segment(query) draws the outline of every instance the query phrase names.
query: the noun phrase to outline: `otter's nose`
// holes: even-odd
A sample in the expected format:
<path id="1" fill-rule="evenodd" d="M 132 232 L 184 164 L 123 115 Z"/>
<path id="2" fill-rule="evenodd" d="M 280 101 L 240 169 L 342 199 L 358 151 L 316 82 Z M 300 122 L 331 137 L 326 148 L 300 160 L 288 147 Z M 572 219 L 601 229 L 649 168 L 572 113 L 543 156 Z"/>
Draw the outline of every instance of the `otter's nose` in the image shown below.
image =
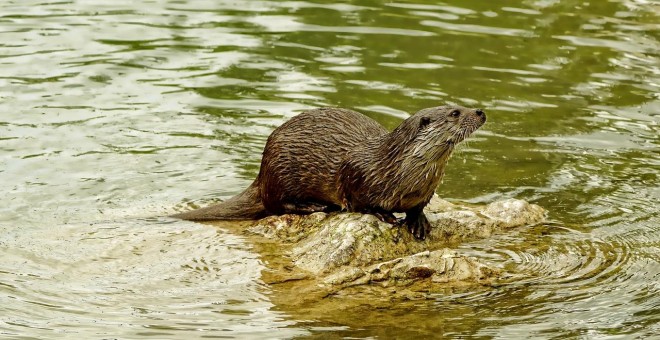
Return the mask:
<path id="1" fill-rule="evenodd" d="M 486 113 L 481 109 L 476 109 L 478 110 L 473 112 L 477 114 L 477 117 L 479 117 L 485 121 L 486 121 Z"/>

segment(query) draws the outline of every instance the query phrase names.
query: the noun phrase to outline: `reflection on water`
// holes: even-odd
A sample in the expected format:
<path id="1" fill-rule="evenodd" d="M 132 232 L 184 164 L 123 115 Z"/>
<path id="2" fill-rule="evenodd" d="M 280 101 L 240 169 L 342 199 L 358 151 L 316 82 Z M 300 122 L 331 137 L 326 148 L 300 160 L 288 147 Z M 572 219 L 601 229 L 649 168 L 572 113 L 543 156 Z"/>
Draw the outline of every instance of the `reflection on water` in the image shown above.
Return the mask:
<path id="1" fill-rule="evenodd" d="M 66 337 L 134 337 L 179 338 L 188 336 L 291 337 L 307 334 L 332 334 L 352 337 L 432 335 L 498 337 L 644 337 L 660 332 L 660 282 L 659 158 L 660 66 L 657 3 L 642 1 L 508 1 L 497 3 L 474 1 L 380 3 L 357 0 L 331 4 L 306 1 L 164 1 L 146 3 L 85 1 L 27 1 L 0 3 L 0 187 L 4 192 L 0 213 L 0 273 L 0 334 L 9 337 Z M 322 304 L 291 310 L 273 304 L 271 288 L 260 283 L 260 272 L 265 268 L 245 240 L 221 229 L 179 221 L 149 218 L 240 192 L 257 173 L 263 144 L 272 129 L 304 109 L 326 105 L 356 108 L 391 129 L 416 109 L 449 102 L 486 108 L 490 121 L 451 162 L 439 193 L 445 198 L 482 203 L 509 196 L 530 200 L 549 209 L 552 223 L 462 246 L 464 251 L 489 260 L 521 276 L 501 287 L 453 289 L 412 301 L 375 300 L 376 310 L 356 296 L 335 297 Z"/>

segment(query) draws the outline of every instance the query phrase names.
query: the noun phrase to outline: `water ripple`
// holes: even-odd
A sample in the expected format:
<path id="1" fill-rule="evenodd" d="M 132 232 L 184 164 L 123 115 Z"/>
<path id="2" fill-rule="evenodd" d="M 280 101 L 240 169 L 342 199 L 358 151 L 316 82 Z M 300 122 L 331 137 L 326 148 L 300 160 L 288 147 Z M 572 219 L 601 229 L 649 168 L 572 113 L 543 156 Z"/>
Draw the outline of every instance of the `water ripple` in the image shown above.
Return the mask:
<path id="1" fill-rule="evenodd" d="M 470 34 L 474 33 L 490 35 L 516 36 L 523 37 L 533 37 L 533 32 L 527 30 L 511 28 L 493 27 L 470 24 L 457 24 L 444 21 L 430 20 L 422 20 L 419 24 L 426 26 L 436 27 L 447 31 Z"/>
<path id="2" fill-rule="evenodd" d="M 99 337 L 107 336 L 177 338 L 200 335 L 200 329 L 217 336 L 287 338 L 306 334 L 354 337 L 489 337 L 502 338 L 649 337 L 657 333 L 660 238 L 658 215 L 658 124 L 660 76 L 657 31 L 658 6 L 648 1 L 627 0 L 591 2 L 531 1 L 515 4 L 449 2 L 443 3 L 413 3 L 200 0 L 192 1 L 129 2 L 21 0 L 0 3 L 0 186 L 4 195 L 0 211 L 0 302 L 4 305 L 0 334 L 11 337 Z M 340 313 L 302 313 L 277 311 L 260 280 L 260 260 L 234 235 L 213 228 L 153 218 L 232 196 L 246 187 L 258 173 L 262 147 L 273 128 L 309 107 L 338 106 L 359 109 L 391 130 L 417 109 L 447 103 L 486 108 L 490 120 L 471 142 L 469 152 L 454 157 L 439 192 L 445 198 L 483 203 L 512 196 L 529 200 L 548 208 L 551 224 L 512 231 L 460 249 L 503 268 L 513 277 L 495 287 L 449 289 L 433 299 L 393 303 L 384 296 L 381 308 L 354 307 L 350 298 L 341 301 Z M 358 313 L 366 318 L 345 318 Z"/>

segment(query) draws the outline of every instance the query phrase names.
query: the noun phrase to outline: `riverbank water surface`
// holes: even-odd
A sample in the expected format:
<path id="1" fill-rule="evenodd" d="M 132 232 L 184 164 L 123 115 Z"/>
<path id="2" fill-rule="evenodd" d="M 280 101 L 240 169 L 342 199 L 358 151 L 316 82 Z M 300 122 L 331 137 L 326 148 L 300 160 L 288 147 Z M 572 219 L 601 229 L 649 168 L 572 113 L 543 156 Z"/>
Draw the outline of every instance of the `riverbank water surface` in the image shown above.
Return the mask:
<path id="1" fill-rule="evenodd" d="M 658 125 L 660 108 L 659 4 L 640 0 L 594 1 L 449 1 L 445 2 L 317 1 L 20 1 L 0 2 L 0 338 L 198 338 L 207 337 L 288 338 L 300 336 L 329 336 L 398 338 L 424 336 L 495 338 L 646 338 L 660 333 L 660 221 L 658 217 L 660 158 Z M 527 200 L 548 209 L 550 223 L 463 245 L 462 251 L 527 275 L 523 279 L 500 287 L 453 289 L 415 301 L 383 300 L 377 310 L 361 307 L 359 299 L 338 301 L 335 311 L 287 310 L 271 299 L 273 287 L 262 283 L 263 260 L 242 237 L 226 229 L 158 217 L 240 193 L 257 174 L 263 146 L 271 130 L 309 107 L 338 106 L 359 110 L 391 129 L 415 110 L 449 103 L 485 109 L 489 120 L 451 160 L 438 194 L 445 199 L 480 204 L 511 197 Z"/>

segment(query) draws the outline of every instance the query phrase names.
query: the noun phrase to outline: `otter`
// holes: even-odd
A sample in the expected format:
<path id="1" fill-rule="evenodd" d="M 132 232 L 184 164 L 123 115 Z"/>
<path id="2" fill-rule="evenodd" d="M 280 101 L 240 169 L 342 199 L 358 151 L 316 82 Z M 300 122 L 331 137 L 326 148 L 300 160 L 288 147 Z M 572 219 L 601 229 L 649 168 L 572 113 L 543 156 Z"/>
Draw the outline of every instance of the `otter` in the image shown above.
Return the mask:
<path id="1" fill-rule="evenodd" d="M 432 228 L 423 211 L 444 176 L 446 164 L 456 145 L 465 139 L 485 123 L 486 116 L 483 110 L 454 106 L 440 106 L 422 109 L 405 120 L 391 132 L 369 117 L 351 110 L 338 108 L 322 108 L 306 111 L 292 118 L 273 131 L 266 143 L 258 176 L 245 191 L 221 203 L 204 208 L 178 214 L 173 217 L 194 221 L 259 219 L 271 215 L 294 214 L 307 214 L 320 211 L 327 212 L 340 210 L 373 214 L 385 222 L 398 224 L 402 222 L 417 239 L 423 240 Z M 405 213 L 404 220 L 397 220 L 393 213 Z"/>

